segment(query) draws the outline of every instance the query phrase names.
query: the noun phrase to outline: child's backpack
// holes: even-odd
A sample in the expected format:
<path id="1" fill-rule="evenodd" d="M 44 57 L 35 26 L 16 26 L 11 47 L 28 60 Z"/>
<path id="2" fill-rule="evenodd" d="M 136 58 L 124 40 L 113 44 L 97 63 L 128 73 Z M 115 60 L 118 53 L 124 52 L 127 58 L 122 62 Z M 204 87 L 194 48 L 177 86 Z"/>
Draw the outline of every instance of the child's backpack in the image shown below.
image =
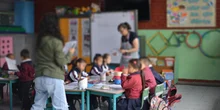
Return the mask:
<path id="1" fill-rule="evenodd" d="M 150 110 L 170 110 L 167 105 L 167 104 L 163 99 L 158 97 L 159 96 L 155 96 L 151 99 L 150 106 Z"/>
<path id="2" fill-rule="evenodd" d="M 156 96 L 151 99 L 151 105 L 150 110 L 170 110 L 173 105 L 178 102 L 180 102 L 180 100 L 182 97 L 182 95 L 180 94 L 175 94 L 177 93 L 177 89 L 176 86 L 172 85 L 173 86 L 169 87 L 168 92 L 166 95 L 167 96 L 163 98 L 165 99 L 159 98 L 161 97 Z"/>
<path id="3" fill-rule="evenodd" d="M 166 99 L 168 102 L 168 106 L 170 107 L 174 105 L 174 103 L 180 102 L 180 100 L 182 97 L 182 95 L 181 94 L 177 94 L 177 90 L 176 86 L 172 85 L 171 88 L 170 86 L 167 94 Z"/>

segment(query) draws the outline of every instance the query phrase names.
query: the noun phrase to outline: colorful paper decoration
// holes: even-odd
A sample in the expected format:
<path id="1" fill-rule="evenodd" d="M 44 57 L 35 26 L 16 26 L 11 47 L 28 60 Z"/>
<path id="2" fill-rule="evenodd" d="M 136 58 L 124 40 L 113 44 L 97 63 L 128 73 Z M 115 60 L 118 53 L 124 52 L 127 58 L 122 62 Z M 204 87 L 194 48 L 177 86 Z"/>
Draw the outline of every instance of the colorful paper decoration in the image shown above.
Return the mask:
<path id="1" fill-rule="evenodd" d="M 217 20 L 215 19 L 217 18 L 216 15 L 217 15 L 216 11 L 217 5 L 216 6 L 218 0 L 165 0 L 167 3 L 167 8 L 166 6 L 167 14 L 167 27 L 193 27 L 191 28 L 200 27 L 216 27 Z"/>
<path id="2" fill-rule="evenodd" d="M 5 59 L 4 58 L 7 54 L 12 53 L 13 53 L 13 38 L 11 37 L 0 37 L 0 57 L 1 55 L 0 64 L 1 68 L 2 67 L 4 62 L 5 62 Z"/>
<path id="3" fill-rule="evenodd" d="M 201 44 L 200 47 L 199 47 L 202 54 L 206 56 L 206 57 L 213 58 L 220 58 L 220 55 L 213 55 L 207 54 L 203 49 Z M 216 32 L 220 33 L 220 30 L 209 30 L 211 31 L 207 31 L 207 32 L 203 34 L 202 38 L 205 39 L 203 38 L 208 36 L 206 35 L 213 32 Z"/>
<path id="4" fill-rule="evenodd" d="M 202 37 L 198 32 L 194 31 L 192 32 L 190 32 L 186 37 L 186 41 L 185 41 L 187 46 L 190 48 L 196 48 L 200 46 L 202 42 Z M 188 42 L 188 40 L 190 36 L 191 35 L 194 34 L 198 36 L 199 37 L 199 41 L 197 45 L 193 46 L 191 46 Z"/>
<path id="5" fill-rule="evenodd" d="M 147 39 L 147 44 L 151 50 L 155 55 L 160 55 L 168 46 L 166 44 L 168 44 L 168 41 L 167 40 L 161 32 L 159 32 L 155 33 L 148 41 Z M 157 50 L 152 46 L 150 42 L 155 38 L 157 37 L 158 35 L 163 41 L 165 45 L 160 49 L 158 50 Z"/>

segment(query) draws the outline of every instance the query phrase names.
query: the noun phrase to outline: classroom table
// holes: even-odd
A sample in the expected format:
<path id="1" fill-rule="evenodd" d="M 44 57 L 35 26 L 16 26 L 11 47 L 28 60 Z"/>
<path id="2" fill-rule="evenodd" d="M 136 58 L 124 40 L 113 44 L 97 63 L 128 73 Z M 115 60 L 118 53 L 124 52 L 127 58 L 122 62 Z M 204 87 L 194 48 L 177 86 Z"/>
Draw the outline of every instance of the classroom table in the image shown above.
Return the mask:
<path id="1" fill-rule="evenodd" d="M 2 84 L 6 83 L 9 84 L 9 90 L 10 104 L 10 110 L 14 109 L 13 108 L 13 97 L 12 88 L 12 84 L 17 82 L 18 81 L 18 77 L 16 76 L 11 76 L 8 78 L 1 78 L 0 76 L 0 83 Z"/>
<path id="2" fill-rule="evenodd" d="M 72 85 L 68 87 L 67 88 L 68 84 L 64 86 L 66 87 L 65 88 L 66 94 L 75 95 L 81 95 L 81 110 L 84 110 L 85 94 L 85 91 L 87 90 L 79 90 L 77 86 L 72 83 L 74 85 Z"/>
<path id="3" fill-rule="evenodd" d="M 87 88 L 87 110 L 90 110 L 90 95 L 95 95 L 108 97 L 111 99 L 109 100 L 114 100 L 112 101 L 114 102 L 110 101 L 109 107 L 111 107 L 112 103 L 113 103 L 113 110 L 116 110 L 116 99 L 121 96 L 122 96 L 122 95 L 124 91 L 122 88 L 119 88 L 115 89 L 110 87 L 110 89 L 108 90 L 104 90 L 100 88 L 96 88 L 94 84 L 94 86 L 90 88 Z M 108 85 L 107 83 L 106 85 Z"/>

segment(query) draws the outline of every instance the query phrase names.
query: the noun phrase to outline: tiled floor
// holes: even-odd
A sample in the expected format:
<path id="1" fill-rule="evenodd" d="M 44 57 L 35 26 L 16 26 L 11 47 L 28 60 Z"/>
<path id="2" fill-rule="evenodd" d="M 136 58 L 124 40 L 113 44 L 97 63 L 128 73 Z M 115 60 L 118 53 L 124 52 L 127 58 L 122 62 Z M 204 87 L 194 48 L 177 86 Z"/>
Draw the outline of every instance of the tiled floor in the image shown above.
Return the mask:
<path id="1" fill-rule="evenodd" d="M 178 93 L 182 94 L 182 99 L 180 103 L 175 104 L 172 110 L 220 110 L 220 87 L 216 87 L 200 86 L 195 86 L 183 85 L 179 85 L 177 86 L 178 90 Z M 8 103 L 4 102 L 6 103 L 0 104 L 0 110 L 9 110 L 8 105 L 9 107 Z M 14 109 L 12 110 L 20 110 L 19 106 L 20 104 L 21 103 L 16 100 L 17 98 L 15 97 L 14 105 Z M 102 110 L 104 110 L 103 108 Z"/>

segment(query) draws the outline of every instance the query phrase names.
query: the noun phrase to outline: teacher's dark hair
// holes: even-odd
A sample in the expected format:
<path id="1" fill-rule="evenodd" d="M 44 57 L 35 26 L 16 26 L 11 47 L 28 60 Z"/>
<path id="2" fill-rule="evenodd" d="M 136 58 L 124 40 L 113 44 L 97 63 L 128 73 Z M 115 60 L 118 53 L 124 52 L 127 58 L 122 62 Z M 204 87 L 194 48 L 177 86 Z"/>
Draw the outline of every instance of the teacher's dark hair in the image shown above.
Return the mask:
<path id="1" fill-rule="evenodd" d="M 36 48 L 39 48 L 41 44 L 41 42 L 43 38 L 43 37 L 48 36 L 54 37 L 62 41 L 63 43 L 64 41 L 60 31 L 59 23 L 59 19 L 57 15 L 56 14 L 56 13 L 49 12 L 51 13 L 46 13 L 43 17 L 40 22 L 39 29 L 39 33 L 37 37 Z"/>
<path id="2" fill-rule="evenodd" d="M 126 22 L 122 23 L 118 25 L 118 30 L 119 32 L 120 28 L 124 28 L 130 30 L 131 30 L 131 26 Z"/>

